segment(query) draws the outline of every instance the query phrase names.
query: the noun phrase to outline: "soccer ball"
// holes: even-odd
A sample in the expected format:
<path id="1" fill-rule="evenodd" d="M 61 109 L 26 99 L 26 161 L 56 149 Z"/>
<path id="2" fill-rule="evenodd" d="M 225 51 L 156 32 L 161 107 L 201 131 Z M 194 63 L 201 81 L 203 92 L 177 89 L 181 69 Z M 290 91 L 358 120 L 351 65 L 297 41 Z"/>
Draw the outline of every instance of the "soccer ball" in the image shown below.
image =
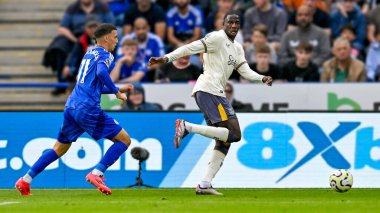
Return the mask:
<path id="1" fill-rule="evenodd" d="M 339 169 L 337 170 L 336 170 L 331 174 L 329 179 L 330 185 L 331 188 L 336 191 L 341 193 L 346 192 L 352 187 L 353 183 L 353 177 L 351 173 L 348 170 L 344 169 Z"/>

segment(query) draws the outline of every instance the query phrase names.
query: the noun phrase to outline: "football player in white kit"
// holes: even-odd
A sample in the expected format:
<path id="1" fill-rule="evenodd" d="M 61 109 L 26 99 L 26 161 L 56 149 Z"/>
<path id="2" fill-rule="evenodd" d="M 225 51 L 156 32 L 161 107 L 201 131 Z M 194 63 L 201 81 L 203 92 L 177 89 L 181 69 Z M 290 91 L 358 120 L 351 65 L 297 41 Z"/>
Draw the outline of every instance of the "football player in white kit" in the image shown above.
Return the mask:
<path id="1" fill-rule="evenodd" d="M 223 195 L 212 187 L 211 182 L 221 167 L 230 147 L 231 143 L 240 141 L 241 137 L 241 132 L 238 120 L 232 106 L 226 98 L 224 92 L 224 88 L 233 70 L 237 70 L 244 78 L 253 82 L 258 82 L 271 86 L 273 79 L 269 76 L 262 76 L 250 69 L 246 61 L 244 51 L 241 45 L 234 40 L 240 28 L 240 20 L 238 15 L 233 12 L 225 14 L 222 30 L 211 32 L 201 39 L 185 45 L 162 57 L 152 57 L 149 61 L 149 65 L 162 64 L 170 62 L 184 56 L 203 53 L 204 65 L 203 63 L 204 70 L 203 74 L 199 76 L 192 92 L 192 95 L 203 114 L 208 125 L 199 125 L 188 122 L 181 119 L 176 119 L 176 131 L 174 140 L 174 144 L 177 149 L 180 145 L 181 141 L 187 134 L 192 133 L 200 134 L 210 138 L 215 139 L 216 143 L 205 175 L 201 182 L 196 186 L 196 194 L 202 194 Z"/>

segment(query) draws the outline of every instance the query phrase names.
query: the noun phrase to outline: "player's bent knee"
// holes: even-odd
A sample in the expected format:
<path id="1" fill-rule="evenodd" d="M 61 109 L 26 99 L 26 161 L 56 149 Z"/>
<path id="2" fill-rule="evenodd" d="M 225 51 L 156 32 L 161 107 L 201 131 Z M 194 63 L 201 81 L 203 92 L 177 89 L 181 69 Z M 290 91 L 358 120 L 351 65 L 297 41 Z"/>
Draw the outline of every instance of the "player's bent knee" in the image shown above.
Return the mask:
<path id="1" fill-rule="evenodd" d="M 239 142 L 241 139 L 241 131 L 234 131 L 231 138 L 229 142 L 232 142 L 230 143 L 235 142 Z"/>

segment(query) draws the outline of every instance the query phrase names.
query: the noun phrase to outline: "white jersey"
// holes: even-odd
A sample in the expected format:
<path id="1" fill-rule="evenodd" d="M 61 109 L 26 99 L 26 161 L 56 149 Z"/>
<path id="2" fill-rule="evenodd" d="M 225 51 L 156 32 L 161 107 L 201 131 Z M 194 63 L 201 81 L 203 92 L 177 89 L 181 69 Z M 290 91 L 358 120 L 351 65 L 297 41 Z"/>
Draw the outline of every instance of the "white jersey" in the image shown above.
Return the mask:
<path id="1" fill-rule="evenodd" d="M 200 75 L 195 85 L 192 93 L 199 91 L 206 92 L 218 96 L 225 97 L 224 90 L 226 84 L 233 70 L 237 70 L 244 78 L 253 82 L 258 82 L 262 83 L 263 76 L 250 69 L 246 61 L 244 51 L 241 45 L 237 42 L 231 41 L 226 34 L 224 30 L 219 30 L 207 34 L 204 38 L 183 46 L 164 56 L 170 59 L 167 61 L 173 61 L 181 57 L 199 53 L 203 53 L 204 64 L 203 65 L 203 74 Z"/>

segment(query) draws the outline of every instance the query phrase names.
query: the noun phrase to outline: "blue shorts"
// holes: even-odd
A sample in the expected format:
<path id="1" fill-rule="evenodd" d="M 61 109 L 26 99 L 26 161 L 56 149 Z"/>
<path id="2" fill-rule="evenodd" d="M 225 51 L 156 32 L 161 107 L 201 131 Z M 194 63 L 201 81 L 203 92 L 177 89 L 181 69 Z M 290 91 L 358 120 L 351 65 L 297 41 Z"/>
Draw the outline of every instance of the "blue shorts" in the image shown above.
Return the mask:
<path id="1" fill-rule="evenodd" d="M 217 96 L 212 94 L 200 91 L 199 91 L 195 93 L 195 99 L 198 106 L 203 114 L 206 121 L 208 125 L 212 126 L 217 123 L 231 119 L 237 119 L 235 112 L 232 106 L 228 100 L 224 97 Z"/>
<path id="2" fill-rule="evenodd" d="M 68 143 L 75 142 L 85 131 L 92 137 L 96 140 L 98 140 L 102 138 L 106 138 L 112 140 L 122 129 L 118 122 L 111 117 L 102 110 L 91 111 L 91 113 L 76 109 L 66 108 L 64 112 L 64 120 L 60 131 L 58 135 L 58 141 L 62 143 Z"/>

